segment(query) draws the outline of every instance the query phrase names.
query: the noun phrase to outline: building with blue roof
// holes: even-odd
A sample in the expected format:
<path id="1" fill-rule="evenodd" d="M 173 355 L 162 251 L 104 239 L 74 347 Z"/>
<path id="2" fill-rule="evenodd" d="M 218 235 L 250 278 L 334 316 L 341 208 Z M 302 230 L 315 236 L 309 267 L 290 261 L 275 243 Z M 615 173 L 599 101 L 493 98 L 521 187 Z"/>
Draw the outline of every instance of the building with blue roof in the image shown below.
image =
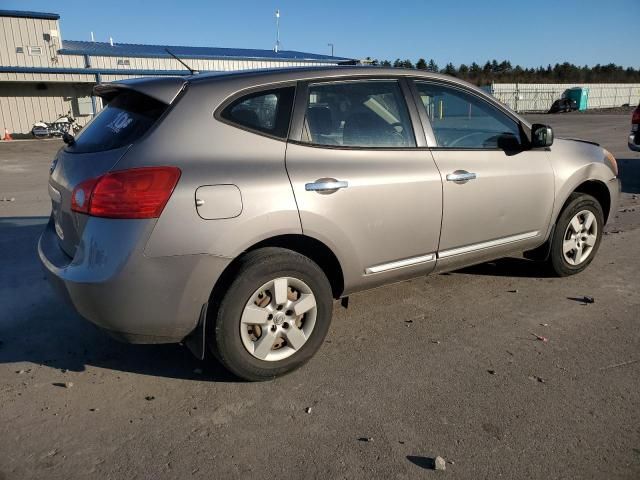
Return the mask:
<path id="1" fill-rule="evenodd" d="M 143 76 L 182 75 L 190 73 L 172 54 L 183 60 L 193 69 L 199 72 L 207 72 L 300 66 L 329 66 L 344 63 L 354 63 L 352 59 L 289 50 L 253 49 L 131 44 L 111 41 L 105 42 L 64 40 L 60 28 L 60 16 L 54 13 L 8 10 L 0 10 L 0 38 L 7 38 L 7 44 L 0 47 L 0 132 L 7 128 L 12 134 L 28 134 L 36 121 L 53 121 L 60 114 L 70 111 L 81 126 L 89 121 L 101 108 L 100 99 L 92 96 L 92 89 L 96 83 Z"/>

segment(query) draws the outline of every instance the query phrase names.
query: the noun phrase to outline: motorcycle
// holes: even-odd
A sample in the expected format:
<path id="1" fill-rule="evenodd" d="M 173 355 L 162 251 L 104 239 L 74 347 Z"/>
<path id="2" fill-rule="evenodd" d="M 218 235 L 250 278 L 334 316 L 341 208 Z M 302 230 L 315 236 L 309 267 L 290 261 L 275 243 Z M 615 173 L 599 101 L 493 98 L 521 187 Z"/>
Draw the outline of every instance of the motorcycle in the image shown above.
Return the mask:
<path id="1" fill-rule="evenodd" d="M 70 111 L 65 114 L 60 114 L 56 120 L 52 122 L 46 122 L 42 121 L 34 123 L 31 132 L 34 137 L 38 138 L 61 137 L 67 133 L 75 135 L 82 127 L 76 123 L 76 121 L 72 116 Z"/>

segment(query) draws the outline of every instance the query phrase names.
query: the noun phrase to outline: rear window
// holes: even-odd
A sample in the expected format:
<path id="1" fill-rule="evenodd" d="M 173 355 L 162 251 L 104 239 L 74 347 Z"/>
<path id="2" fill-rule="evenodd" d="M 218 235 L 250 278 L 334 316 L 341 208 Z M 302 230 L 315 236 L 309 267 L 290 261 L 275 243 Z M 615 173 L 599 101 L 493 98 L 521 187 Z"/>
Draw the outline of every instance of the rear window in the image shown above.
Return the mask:
<path id="1" fill-rule="evenodd" d="M 291 87 L 263 91 L 245 96 L 238 99 L 225 108 L 221 115 L 225 119 L 239 126 L 282 138 L 287 136 L 295 89 Z"/>
<path id="2" fill-rule="evenodd" d="M 73 146 L 67 147 L 70 152 L 77 153 L 82 153 L 104 151 L 119 148 L 133 143 L 144 135 L 166 110 L 168 105 L 142 94 L 131 91 L 124 91 L 113 98 L 88 126 L 80 132 Z"/>

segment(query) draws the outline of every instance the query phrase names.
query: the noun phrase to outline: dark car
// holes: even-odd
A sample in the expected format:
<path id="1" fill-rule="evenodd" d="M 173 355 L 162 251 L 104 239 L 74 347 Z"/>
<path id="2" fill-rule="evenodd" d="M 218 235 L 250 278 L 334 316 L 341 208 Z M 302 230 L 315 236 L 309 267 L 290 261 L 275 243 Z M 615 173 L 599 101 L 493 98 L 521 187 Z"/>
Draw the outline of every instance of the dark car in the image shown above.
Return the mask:
<path id="1" fill-rule="evenodd" d="M 636 151 L 640 151 L 640 103 L 634 111 L 632 115 L 632 122 L 631 131 L 628 140 L 628 145 L 631 150 Z"/>
<path id="2" fill-rule="evenodd" d="M 579 109 L 575 100 L 567 98 L 562 98 L 555 101 L 552 105 L 548 113 L 552 113 L 569 112 L 574 111 Z"/>

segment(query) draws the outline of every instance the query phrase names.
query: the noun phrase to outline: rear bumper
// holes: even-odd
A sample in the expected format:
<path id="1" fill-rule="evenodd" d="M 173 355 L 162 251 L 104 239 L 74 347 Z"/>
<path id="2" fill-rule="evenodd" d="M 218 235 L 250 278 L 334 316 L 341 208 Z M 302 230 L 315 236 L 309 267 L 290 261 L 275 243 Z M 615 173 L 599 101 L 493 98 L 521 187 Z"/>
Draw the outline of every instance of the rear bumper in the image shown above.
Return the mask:
<path id="1" fill-rule="evenodd" d="M 109 332 L 117 338 L 134 343 L 169 343 L 181 341 L 196 327 L 203 304 L 207 302 L 214 284 L 231 260 L 210 255 L 183 255 L 163 257 L 146 257 L 142 252 L 156 221 L 144 220 L 118 220 L 89 218 L 77 251 L 73 259 L 61 251 L 51 219 L 38 242 L 38 254 L 52 285 L 83 317 Z"/>

